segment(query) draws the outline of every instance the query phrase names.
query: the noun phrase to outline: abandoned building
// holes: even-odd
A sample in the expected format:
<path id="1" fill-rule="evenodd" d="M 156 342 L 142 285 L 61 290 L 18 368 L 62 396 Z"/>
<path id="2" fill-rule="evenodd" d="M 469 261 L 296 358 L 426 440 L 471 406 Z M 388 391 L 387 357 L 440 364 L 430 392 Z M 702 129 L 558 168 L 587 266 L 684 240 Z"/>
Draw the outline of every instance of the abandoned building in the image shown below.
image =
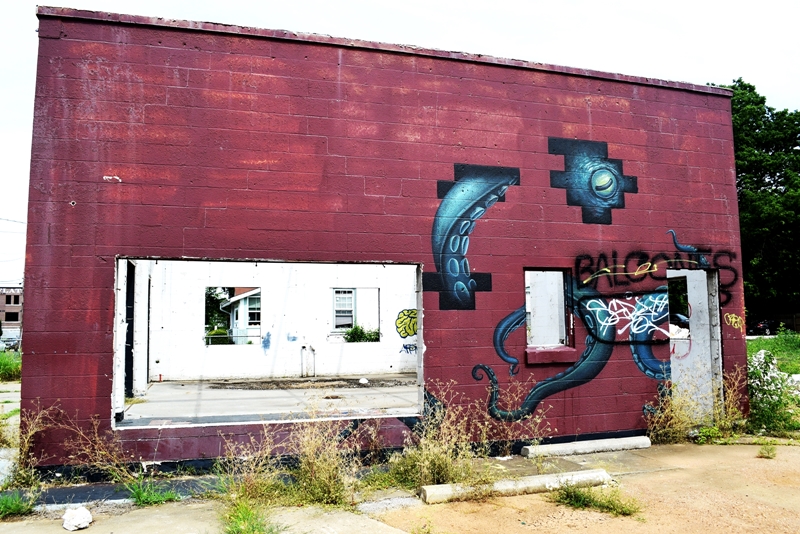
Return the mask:
<path id="1" fill-rule="evenodd" d="M 745 364 L 744 311 L 729 90 L 504 59 L 280 31 L 41 7 L 25 277 L 23 407 L 58 406 L 84 425 L 95 418 L 139 458 L 156 461 L 217 457 L 221 454 L 222 435 L 285 431 L 288 419 L 314 416 L 354 420 L 381 418 L 385 444 L 396 445 L 436 396 L 435 383 L 451 383 L 464 402 L 478 401 L 494 419 L 513 422 L 545 409 L 554 440 L 640 435 L 646 430 L 642 407 L 656 400 L 661 383 L 690 384 L 714 398 L 723 371 Z M 224 343 L 210 342 L 205 293 L 239 288 L 223 295 L 213 313 L 221 313 Z M 59 434 L 52 432 L 39 441 L 52 463 L 64 462 Z M 354 326 L 378 339 L 346 341 Z M 511 402 L 507 392 L 521 384 L 526 394 Z"/>
<path id="2" fill-rule="evenodd" d="M 17 345 L 21 336 L 21 328 L 23 312 L 23 289 L 20 287 L 0 287 L 0 343 L 13 347 Z"/>

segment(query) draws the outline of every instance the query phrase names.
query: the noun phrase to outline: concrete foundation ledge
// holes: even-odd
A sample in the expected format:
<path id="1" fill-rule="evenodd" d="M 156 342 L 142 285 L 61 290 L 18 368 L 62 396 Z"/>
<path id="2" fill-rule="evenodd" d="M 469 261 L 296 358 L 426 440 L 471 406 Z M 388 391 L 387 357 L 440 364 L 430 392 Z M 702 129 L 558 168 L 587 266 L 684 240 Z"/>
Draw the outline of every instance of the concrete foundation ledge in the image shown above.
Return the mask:
<path id="1" fill-rule="evenodd" d="M 499 481 L 490 486 L 482 487 L 476 487 L 459 484 L 450 484 L 423 486 L 420 492 L 421 499 L 427 504 L 434 504 L 467 498 L 471 495 L 489 493 L 497 495 L 515 495 L 548 492 L 566 484 L 582 487 L 596 486 L 609 483 L 612 479 L 605 470 L 599 469 L 579 471 L 564 473 L 531 476 Z"/>
<path id="2" fill-rule="evenodd" d="M 548 456 L 563 456 L 623 450 L 642 449 L 649 448 L 651 445 L 650 439 L 645 436 L 595 440 L 580 441 L 557 444 L 552 444 L 533 446 L 527 446 L 522 448 L 521 455 L 525 457 Z"/>

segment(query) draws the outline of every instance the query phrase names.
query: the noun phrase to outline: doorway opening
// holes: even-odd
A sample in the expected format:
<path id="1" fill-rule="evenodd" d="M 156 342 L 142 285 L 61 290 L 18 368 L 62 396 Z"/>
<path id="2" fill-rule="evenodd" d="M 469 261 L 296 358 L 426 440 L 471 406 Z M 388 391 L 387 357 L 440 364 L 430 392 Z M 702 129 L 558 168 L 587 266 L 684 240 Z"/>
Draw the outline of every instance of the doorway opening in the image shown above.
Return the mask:
<path id="1" fill-rule="evenodd" d="M 700 420 L 712 417 L 715 400 L 721 400 L 722 365 L 721 326 L 720 320 L 718 272 L 711 270 L 671 270 L 667 269 L 669 299 L 670 347 L 671 380 L 678 393 L 691 396 L 695 401 L 695 419 Z"/>

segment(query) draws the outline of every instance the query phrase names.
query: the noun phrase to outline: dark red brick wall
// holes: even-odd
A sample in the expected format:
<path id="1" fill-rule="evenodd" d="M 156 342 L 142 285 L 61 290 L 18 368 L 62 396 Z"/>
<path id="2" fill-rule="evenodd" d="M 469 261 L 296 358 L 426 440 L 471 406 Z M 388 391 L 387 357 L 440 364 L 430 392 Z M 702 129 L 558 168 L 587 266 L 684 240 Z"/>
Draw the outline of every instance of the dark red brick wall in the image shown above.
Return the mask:
<path id="1" fill-rule="evenodd" d="M 491 273 L 491 291 L 476 292 L 474 310 L 441 310 L 437 291 L 424 292 L 425 379 L 455 380 L 468 399 L 486 398 L 486 383 L 470 376 L 476 363 L 493 366 L 503 388 L 509 383 L 508 366 L 498 358 L 491 339 L 497 322 L 524 303 L 524 268 L 574 268 L 580 255 L 623 259 L 634 250 L 646 257 L 677 253 L 667 229 L 675 230 L 681 242 L 702 249 L 710 263 L 717 253 L 727 297 L 721 312 L 744 316 L 729 95 L 726 91 L 555 68 L 423 52 L 327 39 L 309 39 L 211 26 L 202 31 L 133 19 L 121 23 L 103 15 L 40 10 L 40 42 L 33 138 L 25 293 L 23 395 L 25 403 L 57 404 L 83 421 L 95 414 L 107 425 L 111 416 L 115 255 L 318 261 L 422 262 L 425 273 L 436 273 L 430 239 L 438 206 L 437 183 L 454 181 L 454 163 L 519 168 L 520 181 L 478 221 L 468 254 L 473 272 Z M 550 424 L 561 435 L 642 430 L 642 404 L 655 396 L 656 382 L 634 366 L 629 346 L 619 346 L 594 381 L 547 398 Z M 584 223 L 579 206 L 567 206 L 565 189 L 550 187 L 551 171 L 564 170 L 564 155 L 548 154 L 549 137 L 606 142 L 609 158 L 621 161 L 624 174 L 637 177 L 638 193 L 625 193 L 625 207 L 612 210 L 613 224 Z M 167 459 L 210 456 L 220 453 L 216 428 L 124 432 L 139 454 Z M 525 365 L 525 335 L 523 327 L 510 336 L 505 349 L 524 364 L 513 380 L 542 380 L 564 370 L 568 365 Z M 643 292 L 664 284 L 650 276 L 620 277 L 614 287 L 611 276 L 599 279 L 600 293 Z M 746 362 L 743 331 L 723 323 L 725 369 Z M 576 320 L 577 350 L 582 352 L 587 330 Z M 656 356 L 668 359 L 666 346 L 658 346 Z"/>

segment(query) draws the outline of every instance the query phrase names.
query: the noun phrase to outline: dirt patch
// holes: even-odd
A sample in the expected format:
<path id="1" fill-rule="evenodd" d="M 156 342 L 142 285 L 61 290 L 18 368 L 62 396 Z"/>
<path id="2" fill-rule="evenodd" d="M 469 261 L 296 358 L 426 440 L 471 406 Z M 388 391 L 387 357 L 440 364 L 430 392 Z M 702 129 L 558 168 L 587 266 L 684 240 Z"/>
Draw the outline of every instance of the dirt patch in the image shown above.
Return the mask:
<path id="1" fill-rule="evenodd" d="M 417 381 L 415 376 L 407 378 L 403 377 L 397 378 L 383 378 L 367 379 L 368 383 L 361 383 L 362 378 L 314 378 L 292 379 L 251 380 L 233 381 L 218 381 L 210 382 L 208 388 L 214 389 L 259 390 L 306 389 L 341 388 L 353 388 L 376 387 L 386 388 L 415 385 Z"/>
<path id="2" fill-rule="evenodd" d="M 494 532 L 527 533 L 540 530 L 556 533 L 584 530 L 600 533 L 623 534 L 627 533 L 712 532 L 800 532 L 800 446 L 779 446 L 776 459 L 757 459 L 758 445 L 715 446 L 676 445 L 654 447 L 643 451 L 602 454 L 570 458 L 586 467 L 605 467 L 617 481 L 624 495 L 635 497 L 642 506 L 642 512 L 634 517 L 616 517 L 592 511 L 575 510 L 549 502 L 545 495 L 535 495 L 495 498 L 482 502 L 453 503 L 392 511 L 378 517 L 386 523 L 407 532 L 427 526 L 435 534 L 456 533 L 461 534 Z"/>

